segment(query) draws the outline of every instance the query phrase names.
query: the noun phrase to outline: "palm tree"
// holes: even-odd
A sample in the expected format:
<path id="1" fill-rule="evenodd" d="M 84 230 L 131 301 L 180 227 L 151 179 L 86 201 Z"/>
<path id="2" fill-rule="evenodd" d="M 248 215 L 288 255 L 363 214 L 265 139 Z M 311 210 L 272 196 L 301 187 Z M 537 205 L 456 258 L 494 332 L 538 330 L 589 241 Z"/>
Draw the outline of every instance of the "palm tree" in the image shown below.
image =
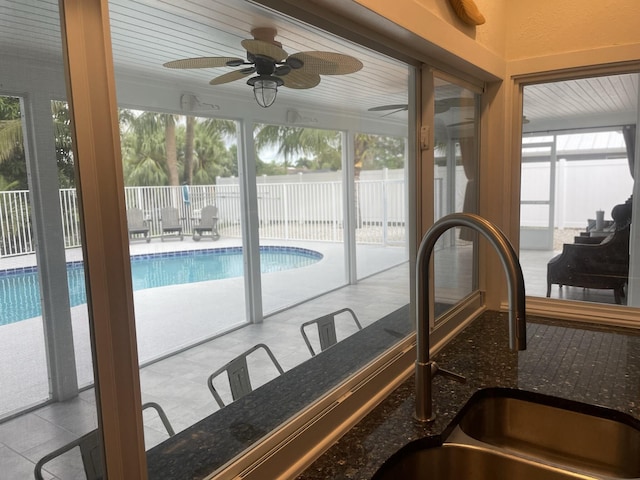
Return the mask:
<path id="1" fill-rule="evenodd" d="M 26 174 L 26 161 L 23 144 L 23 136 L 20 106 L 20 99 L 15 97 L 0 97 L 0 163 L 2 167 L 0 174 L 4 176 L 6 181 L 15 188 L 28 189 Z M 73 156 L 73 149 L 70 124 L 70 113 L 66 102 L 53 100 L 51 104 L 51 109 L 54 132 L 55 152 L 58 169 L 59 186 L 65 188 L 72 187 L 75 182 L 75 176 Z"/>
<path id="2" fill-rule="evenodd" d="M 153 185 L 179 185 L 178 160 L 176 142 L 176 119 L 180 117 L 169 114 L 150 112 L 135 113 L 129 110 L 122 110 L 120 116 L 123 156 L 125 163 L 125 176 L 128 184 Z"/>
<path id="3" fill-rule="evenodd" d="M 273 147 L 277 147 L 277 152 L 283 159 L 283 166 L 287 169 L 292 163 L 294 155 L 299 154 L 307 155 L 315 159 L 320 155 L 329 155 L 329 151 L 334 155 L 339 155 L 340 149 L 339 132 L 328 130 L 315 129 L 300 127 L 294 127 L 274 125 L 258 125 L 256 131 L 255 136 L 256 150 L 260 151 L 266 148 Z"/>
<path id="4" fill-rule="evenodd" d="M 151 112 L 144 112 L 137 114 L 128 110 L 122 110 L 120 118 L 122 133 L 123 157 L 125 161 L 125 174 L 128 184 L 153 185 L 179 185 L 178 163 L 176 141 L 176 115 Z"/>
<path id="5" fill-rule="evenodd" d="M 226 177 L 238 174 L 236 148 L 228 149 L 225 143 L 225 138 L 235 134 L 235 123 L 231 121 L 214 119 L 209 119 L 201 122 L 197 122 L 195 127 L 193 171 L 193 184 L 215 184 L 217 176 Z"/>
<path id="6" fill-rule="evenodd" d="M 0 163 L 4 162 L 17 153 L 23 153 L 23 139 L 20 106 L 20 102 L 19 98 L 13 97 L 4 97 L 0 96 Z"/>
<path id="7" fill-rule="evenodd" d="M 186 119 L 185 142 L 184 157 L 184 175 L 183 173 L 184 180 L 187 184 L 191 185 L 193 180 L 194 144 L 196 118 L 192 116 L 187 116 Z"/>
<path id="8" fill-rule="evenodd" d="M 338 170 L 341 166 L 341 140 L 339 131 L 272 125 L 262 125 L 257 127 L 257 132 L 255 136 L 256 147 L 258 151 L 270 147 L 277 147 L 277 153 L 283 157 L 283 164 L 285 168 L 291 165 L 295 154 L 306 155 L 298 159 L 299 164 L 311 169 L 325 169 Z M 355 135 L 354 163 L 356 167 L 356 179 L 360 169 L 399 168 L 403 166 L 404 160 L 404 140 L 400 137 L 383 136 L 359 133 Z"/>
<path id="9" fill-rule="evenodd" d="M 55 144 L 59 183 L 60 188 L 70 188 L 75 186 L 75 173 L 73 151 L 73 144 L 71 134 L 71 118 L 67 102 L 54 100 L 52 103 L 52 114 L 54 125 Z"/>
<path id="10" fill-rule="evenodd" d="M 120 115 L 122 153 L 124 165 L 125 182 L 129 185 L 166 185 L 168 181 L 165 150 L 164 130 L 158 128 L 157 114 L 150 112 L 145 112 L 137 114 L 129 110 L 121 110 Z"/>
<path id="11" fill-rule="evenodd" d="M 176 116 L 169 114 L 159 114 L 158 120 L 159 126 L 164 126 L 165 136 L 165 146 L 166 162 L 168 173 L 169 186 L 177 186 L 180 184 L 179 179 L 176 140 Z"/>

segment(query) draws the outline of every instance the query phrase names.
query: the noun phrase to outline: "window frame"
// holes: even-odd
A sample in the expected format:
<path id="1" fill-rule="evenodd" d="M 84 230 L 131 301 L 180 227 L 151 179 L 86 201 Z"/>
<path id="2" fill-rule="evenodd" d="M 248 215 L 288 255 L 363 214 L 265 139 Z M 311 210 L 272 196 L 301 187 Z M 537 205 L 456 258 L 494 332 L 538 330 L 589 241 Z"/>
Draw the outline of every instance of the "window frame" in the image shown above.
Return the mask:
<path id="1" fill-rule="evenodd" d="M 60 0 L 68 93 L 78 162 L 78 171 L 84 233 L 86 241 L 84 249 L 89 288 L 89 307 L 93 321 L 92 336 L 95 343 L 95 361 L 99 425 L 103 428 L 106 471 L 111 478 L 147 478 L 141 410 L 141 400 L 133 310 L 132 290 L 129 275 L 128 239 L 124 200 L 120 194 L 124 190 L 119 145 L 118 120 L 109 28 L 107 0 Z M 347 429 L 365 415 L 372 406 L 405 380 L 412 370 L 415 357 L 415 339 L 411 336 L 406 338 L 313 405 L 280 430 L 271 434 L 268 441 L 249 451 L 234 467 L 237 471 L 273 452 L 288 441 L 302 426 L 322 423 L 324 443 L 318 444 L 289 468 L 296 469 L 340 434 L 329 421 L 317 422 L 320 414 L 327 420 L 343 419 L 342 426 Z M 409 98 L 409 114 L 416 128 L 410 133 L 408 177 L 415 180 L 409 184 L 409 216 L 416 219 L 417 199 L 422 198 L 422 213 L 433 212 L 432 181 L 421 185 L 418 178 L 434 176 L 429 167 L 416 174 L 420 167 L 418 140 L 421 126 L 415 106 L 422 104 L 421 94 L 422 76 L 417 71 L 413 79 L 415 94 Z M 327 417 L 326 405 L 339 399 L 343 407 L 340 417 Z M 423 218 L 419 229 L 411 224 L 408 239 L 419 239 L 429 222 Z M 414 274 L 416 244 L 410 240 L 410 263 Z M 411 288 L 411 311 L 414 316 L 415 290 Z M 318 438 L 318 430 L 308 430 L 310 441 Z M 445 343 L 444 339 L 433 346 L 435 350 Z M 245 124 L 244 137 L 250 136 Z"/>
<path id="2" fill-rule="evenodd" d="M 601 76 L 634 73 L 640 74 L 640 61 L 626 62 L 552 70 L 553 71 L 515 74 L 511 75 L 510 81 L 512 97 L 512 104 L 511 114 L 513 121 L 511 140 L 511 158 L 517 159 L 517 168 L 514 168 L 512 179 L 514 205 L 520 205 L 522 150 L 522 124 L 524 88 L 529 85 Z M 614 326 L 632 327 L 637 328 L 640 308 L 540 297 L 527 296 L 527 313 L 549 318 L 556 318 Z M 511 215 L 513 228 L 518 231 L 513 236 L 515 245 L 520 245 L 520 208 L 512 210 Z M 635 181 L 634 190 L 634 197 L 640 199 L 639 184 Z M 634 227 L 632 227 L 632 239 L 634 235 Z M 639 152 L 636 148 L 636 159 Z"/>

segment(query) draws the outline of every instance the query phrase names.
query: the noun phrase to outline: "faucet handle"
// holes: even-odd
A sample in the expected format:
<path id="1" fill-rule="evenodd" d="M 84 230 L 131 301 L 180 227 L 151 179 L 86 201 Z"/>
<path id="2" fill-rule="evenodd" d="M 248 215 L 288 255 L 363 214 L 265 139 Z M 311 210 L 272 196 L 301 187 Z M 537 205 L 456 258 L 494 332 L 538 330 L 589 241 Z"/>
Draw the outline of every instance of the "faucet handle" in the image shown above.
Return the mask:
<path id="1" fill-rule="evenodd" d="M 448 379 L 456 381 L 460 383 L 466 383 L 466 377 L 444 369 L 440 368 L 438 364 L 434 362 L 432 364 L 432 377 L 436 375 L 441 375 L 448 378 Z"/>

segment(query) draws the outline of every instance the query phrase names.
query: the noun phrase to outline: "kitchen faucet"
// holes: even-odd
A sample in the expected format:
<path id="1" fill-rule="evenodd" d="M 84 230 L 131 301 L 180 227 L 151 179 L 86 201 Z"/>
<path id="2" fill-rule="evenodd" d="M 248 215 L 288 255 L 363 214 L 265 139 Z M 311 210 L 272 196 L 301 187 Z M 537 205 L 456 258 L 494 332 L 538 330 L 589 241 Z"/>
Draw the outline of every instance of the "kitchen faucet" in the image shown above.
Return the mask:
<path id="1" fill-rule="evenodd" d="M 430 360 L 429 277 L 429 261 L 437 240 L 447 230 L 453 227 L 468 227 L 482 234 L 491 244 L 499 255 L 507 277 L 509 305 L 509 345 L 512 350 L 526 350 L 525 286 L 522 271 L 515 251 L 503 232 L 484 218 L 471 213 L 455 213 L 443 217 L 434 223 L 424 236 L 418 250 L 416 264 L 416 290 L 417 312 L 416 334 L 417 340 L 417 355 L 415 375 L 416 385 L 416 419 L 422 422 L 432 421 L 435 417 L 432 401 L 432 380 L 438 373 L 459 381 L 465 381 L 464 377 L 439 368 L 436 362 Z"/>

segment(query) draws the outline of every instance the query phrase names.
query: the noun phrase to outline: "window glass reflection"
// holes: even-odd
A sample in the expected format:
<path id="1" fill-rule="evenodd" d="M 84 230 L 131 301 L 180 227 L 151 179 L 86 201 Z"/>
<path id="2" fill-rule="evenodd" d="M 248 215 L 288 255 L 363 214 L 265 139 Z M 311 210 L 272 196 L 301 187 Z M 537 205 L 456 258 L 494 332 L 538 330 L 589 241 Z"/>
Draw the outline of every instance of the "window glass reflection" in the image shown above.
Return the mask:
<path id="1" fill-rule="evenodd" d="M 469 89 L 435 77 L 435 131 L 435 159 L 434 216 L 435 220 L 454 212 L 477 213 L 478 191 L 478 142 L 477 95 Z M 476 283 L 474 270 L 476 261 L 476 234 L 469 229 L 464 227 L 449 230 L 442 235 L 437 244 L 434 252 L 436 316 L 442 314 L 470 293 L 476 288 Z"/>

